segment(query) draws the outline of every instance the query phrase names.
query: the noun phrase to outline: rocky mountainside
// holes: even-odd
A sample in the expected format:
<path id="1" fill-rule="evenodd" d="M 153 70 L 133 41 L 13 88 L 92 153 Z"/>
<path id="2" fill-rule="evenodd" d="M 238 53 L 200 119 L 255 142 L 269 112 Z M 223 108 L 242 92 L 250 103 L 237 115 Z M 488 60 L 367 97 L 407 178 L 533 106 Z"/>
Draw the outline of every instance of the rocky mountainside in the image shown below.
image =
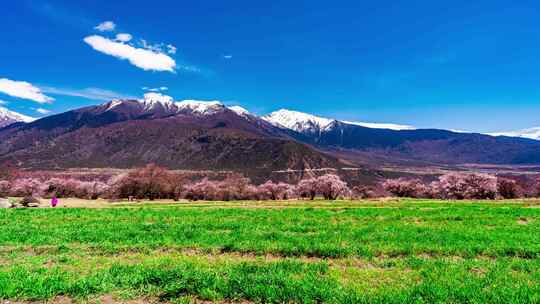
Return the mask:
<path id="1" fill-rule="evenodd" d="M 161 94 L 147 94 L 143 100 L 114 100 L 101 105 L 83 108 L 47 117 L 25 124 L 20 124 L 0 130 L 0 161 L 7 160 L 32 168 L 112 167 L 129 168 L 153 162 L 174 169 L 259 171 L 266 172 L 291 169 L 298 170 L 338 166 L 338 160 L 292 138 L 288 132 L 235 107 L 230 109 L 218 102 L 185 101 L 175 102 Z"/>

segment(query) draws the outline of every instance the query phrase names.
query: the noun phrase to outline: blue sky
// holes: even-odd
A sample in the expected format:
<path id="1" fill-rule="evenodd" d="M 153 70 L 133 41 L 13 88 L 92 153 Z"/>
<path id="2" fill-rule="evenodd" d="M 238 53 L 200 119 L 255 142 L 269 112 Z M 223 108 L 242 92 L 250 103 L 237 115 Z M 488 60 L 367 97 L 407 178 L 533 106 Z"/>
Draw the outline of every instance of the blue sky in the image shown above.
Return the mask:
<path id="1" fill-rule="evenodd" d="M 540 3 L 533 1 L 451 1 L 258 1 L 132 1 L 128 4 L 117 1 L 100 1 L 21 0 L 4 2 L 0 14 L 3 44 L 0 48 L 0 79 L 27 82 L 55 101 L 42 103 L 0 92 L 0 100 L 7 102 L 4 106 L 27 115 L 39 116 L 35 109 L 44 109 L 55 113 L 86 105 L 101 103 L 110 96 L 138 97 L 145 93 L 142 88 L 168 87 L 165 93 L 177 99 L 220 100 L 227 104 L 238 104 L 260 115 L 283 108 L 348 120 L 400 123 L 422 127 L 446 128 L 482 132 L 503 131 L 540 126 Z M 132 49 L 117 51 L 124 55 L 137 49 L 144 51 L 131 61 L 104 53 L 103 49 L 115 48 L 119 44 L 130 45 Z M 117 41 L 116 34 L 130 33 L 131 41 Z M 106 27 L 94 28 L 106 21 L 115 23 L 114 31 Z M 163 55 L 157 64 L 145 51 Z"/>

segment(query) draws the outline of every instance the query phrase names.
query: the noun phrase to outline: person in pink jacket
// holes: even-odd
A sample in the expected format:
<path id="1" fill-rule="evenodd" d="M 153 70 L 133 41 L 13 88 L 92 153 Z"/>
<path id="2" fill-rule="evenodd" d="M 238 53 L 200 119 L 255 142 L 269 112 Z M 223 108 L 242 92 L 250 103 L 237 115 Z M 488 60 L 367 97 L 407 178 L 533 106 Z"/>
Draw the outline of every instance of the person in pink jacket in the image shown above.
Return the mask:
<path id="1" fill-rule="evenodd" d="M 58 199 L 54 196 L 51 200 L 51 205 L 53 208 L 57 206 L 58 202 Z"/>

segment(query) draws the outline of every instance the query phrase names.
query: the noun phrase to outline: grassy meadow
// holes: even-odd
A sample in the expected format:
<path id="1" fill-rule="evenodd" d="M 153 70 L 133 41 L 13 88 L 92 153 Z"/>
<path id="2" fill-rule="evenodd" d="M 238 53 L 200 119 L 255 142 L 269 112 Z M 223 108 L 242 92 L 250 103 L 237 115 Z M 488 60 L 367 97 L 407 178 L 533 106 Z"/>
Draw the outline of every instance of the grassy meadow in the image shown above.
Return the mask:
<path id="1" fill-rule="evenodd" d="M 448 202 L 403 199 L 399 200 L 315 202 L 155 202 L 105 204 L 88 202 L 98 208 L 68 208 L 10 209 L 0 210 L 0 301 L 52 301 L 101 302 L 105 299 L 121 302 L 129 301 L 187 303 L 448 303 L 540 303 L 540 201 L 483 201 Z"/>

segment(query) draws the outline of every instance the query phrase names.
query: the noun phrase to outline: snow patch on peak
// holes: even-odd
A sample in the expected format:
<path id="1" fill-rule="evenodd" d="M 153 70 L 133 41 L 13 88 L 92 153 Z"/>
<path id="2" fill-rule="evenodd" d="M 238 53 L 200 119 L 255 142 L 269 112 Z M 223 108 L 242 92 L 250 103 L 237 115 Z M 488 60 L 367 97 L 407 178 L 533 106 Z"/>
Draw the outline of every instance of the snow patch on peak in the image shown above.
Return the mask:
<path id="1" fill-rule="evenodd" d="M 159 93 L 151 92 L 144 94 L 144 99 L 139 101 L 144 105 L 146 111 L 147 110 L 152 110 L 158 108 L 164 108 L 168 110 L 174 111 L 174 105 L 173 98 L 170 96 Z"/>
<path id="2" fill-rule="evenodd" d="M 18 122 L 23 122 L 28 123 L 33 121 L 37 119 L 12 111 L 8 110 L 7 108 L 1 107 L 0 108 L 0 127 L 6 126 L 13 123 Z"/>
<path id="3" fill-rule="evenodd" d="M 251 115 L 251 113 L 246 109 L 240 106 L 232 106 L 228 107 L 228 109 L 234 112 L 238 115 L 243 116 Z"/>
<path id="4" fill-rule="evenodd" d="M 283 109 L 271 113 L 261 118 L 277 126 L 294 130 L 298 132 L 313 131 L 323 131 L 331 129 L 335 126 L 336 122 L 346 123 L 345 124 L 361 126 L 369 128 L 400 130 L 412 130 L 417 129 L 412 126 L 387 123 L 374 123 L 360 122 L 344 121 L 320 117 L 305 113 Z"/>
<path id="5" fill-rule="evenodd" d="M 145 94 L 144 95 L 144 99 L 141 101 L 147 104 L 155 104 L 159 103 L 160 104 L 164 104 L 168 105 L 173 103 L 173 98 L 170 96 L 164 95 L 160 93 L 150 92 Z"/>
<path id="6" fill-rule="evenodd" d="M 305 113 L 283 109 L 276 111 L 271 113 L 261 118 L 276 126 L 283 127 L 297 131 L 302 132 L 316 129 L 321 130 L 327 127 L 332 124 L 335 120 L 321 117 Z"/>
<path id="7" fill-rule="evenodd" d="M 206 115 L 217 113 L 225 108 L 221 102 L 217 101 L 210 101 L 188 100 L 183 100 L 174 104 L 181 110 L 188 110 L 195 113 Z"/>
<path id="8" fill-rule="evenodd" d="M 103 105 L 108 105 L 106 111 L 110 110 L 122 104 L 123 102 L 123 100 L 119 99 L 113 99 L 113 100 Z"/>
<path id="9" fill-rule="evenodd" d="M 347 124 L 360 126 L 370 128 L 380 129 L 401 130 L 415 130 L 416 128 L 412 126 L 406 125 L 395 124 L 387 123 L 375 123 L 359 122 L 345 121 L 341 121 L 346 124 Z"/>

